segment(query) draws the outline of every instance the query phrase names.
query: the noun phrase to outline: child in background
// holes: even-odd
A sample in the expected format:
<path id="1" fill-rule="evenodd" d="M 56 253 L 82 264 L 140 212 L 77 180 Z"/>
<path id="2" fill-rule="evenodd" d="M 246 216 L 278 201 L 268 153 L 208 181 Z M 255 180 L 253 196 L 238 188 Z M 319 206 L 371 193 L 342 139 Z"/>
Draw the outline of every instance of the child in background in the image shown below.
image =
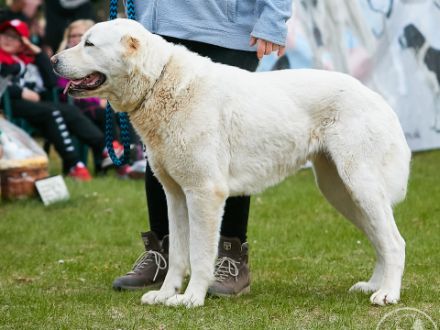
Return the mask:
<path id="1" fill-rule="evenodd" d="M 80 160 L 79 155 L 73 143 L 71 134 L 75 135 L 80 140 L 91 147 L 94 153 L 100 157 L 104 148 L 104 137 L 102 133 L 87 117 L 83 115 L 77 107 L 64 104 L 56 104 L 52 102 L 42 101 L 52 88 L 56 86 L 56 78 L 54 74 L 48 57 L 40 48 L 29 41 L 29 27 L 22 21 L 15 19 L 0 24 L 0 63 L 15 67 L 18 74 L 14 76 L 8 89 L 11 99 L 12 112 L 14 117 L 23 118 L 40 131 L 54 146 L 63 161 L 63 172 L 68 175 L 80 181 L 89 181 L 91 176 L 88 170 Z M 97 170 L 101 168 L 100 160 L 94 165 Z"/>

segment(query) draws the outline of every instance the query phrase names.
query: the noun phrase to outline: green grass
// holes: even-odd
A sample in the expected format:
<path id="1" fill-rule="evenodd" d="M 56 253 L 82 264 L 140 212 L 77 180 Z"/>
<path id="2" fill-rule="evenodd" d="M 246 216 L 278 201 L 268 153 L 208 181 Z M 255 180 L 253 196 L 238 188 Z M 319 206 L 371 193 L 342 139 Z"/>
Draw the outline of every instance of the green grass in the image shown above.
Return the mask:
<path id="1" fill-rule="evenodd" d="M 412 165 L 412 172 L 407 200 L 398 206 L 395 213 L 399 228 L 407 243 L 407 261 L 400 305 L 382 308 L 371 306 L 367 294 L 350 294 L 346 291 L 355 281 L 369 279 L 374 263 L 373 251 L 366 238 L 327 204 L 316 189 L 311 171 L 306 169 L 263 194 L 253 197 L 249 225 L 250 260 L 253 280 L 250 295 L 232 299 L 207 299 L 204 308 L 191 309 L 140 305 L 141 292 L 115 292 L 110 288 L 113 279 L 129 270 L 133 261 L 142 250 L 139 232 L 146 230 L 147 219 L 143 183 L 139 181 L 122 181 L 112 177 L 97 178 L 90 183 L 81 184 L 67 180 L 71 196 L 71 200 L 45 208 L 37 199 L 0 204 L 0 329 L 270 329 L 374 329 L 382 316 L 400 307 L 413 307 L 428 313 L 439 325 L 440 317 L 440 257 L 439 253 L 440 221 L 440 152 L 427 152 L 415 156 Z"/>

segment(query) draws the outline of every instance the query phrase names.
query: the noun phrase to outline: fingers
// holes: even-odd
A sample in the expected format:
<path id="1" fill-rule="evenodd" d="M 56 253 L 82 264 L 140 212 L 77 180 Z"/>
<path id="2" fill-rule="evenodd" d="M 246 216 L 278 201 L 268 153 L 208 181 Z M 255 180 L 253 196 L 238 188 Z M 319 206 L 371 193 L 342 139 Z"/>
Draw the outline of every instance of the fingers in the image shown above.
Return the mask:
<path id="1" fill-rule="evenodd" d="M 273 50 L 273 46 L 274 44 L 270 42 L 266 42 L 266 46 L 265 53 L 263 54 L 267 55 L 271 54 Z"/>
<path id="2" fill-rule="evenodd" d="M 257 55 L 258 59 L 262 59 L 263 56 L 271 54 L 272 52 L 276 52 L 278 56 L 281 56 L 285 54 L 285 46 L 282 46 L 263 39 L 256 38 L 251 36 L 250 41 L 250 46 L 254 46 L 256 43 L 257 47 Z"/>
<path id="3" fill-rule="evenodd" d="M 273 51 L 273 46 L 276 45 L 272 43 L 264 40 L 262 39 L 258 39 L 257 42 L 257 56 L 260 60 L 264 55 L 268 55 L 272 53 Z"/>
<path id="4" fill-rule="evenodd" d="M 261 39 L 257 39 L 257 58 L 261 60 L 266 51 L 266 41 Z"/>

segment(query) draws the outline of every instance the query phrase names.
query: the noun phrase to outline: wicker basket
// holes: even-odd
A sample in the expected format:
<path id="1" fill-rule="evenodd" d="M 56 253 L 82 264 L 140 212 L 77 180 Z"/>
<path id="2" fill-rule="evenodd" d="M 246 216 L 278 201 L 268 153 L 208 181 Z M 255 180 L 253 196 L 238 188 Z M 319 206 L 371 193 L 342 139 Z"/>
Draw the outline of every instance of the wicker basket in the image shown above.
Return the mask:
<path id="1" fill-rule="evenodd" d="M 36 195 L 35 181 L 43 178 L 48 177 L 48 171 L 47 164 L 34 165 L 33 166 L 19 167 L 4 169 L 0 169 L 1 199 L 8 200 L 21 199 L 31 197 Z"/>

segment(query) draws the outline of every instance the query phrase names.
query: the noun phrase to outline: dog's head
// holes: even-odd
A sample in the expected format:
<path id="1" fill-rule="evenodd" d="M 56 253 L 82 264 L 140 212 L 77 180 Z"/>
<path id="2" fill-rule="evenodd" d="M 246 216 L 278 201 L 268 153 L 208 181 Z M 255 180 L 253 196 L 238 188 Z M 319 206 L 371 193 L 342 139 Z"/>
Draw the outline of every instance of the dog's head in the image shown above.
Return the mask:
<path id="1" fill-rule="evenodd" d="M 412 48 L 417 51 L 418 50 L 422 47 L 426 40 L 425 38 L 418 28 L 413 24 L 410 24 L 404 27 L 403 33 L 399 38 L 399 43 L 402 48 Z"/>
<path id="2" fill-rule="evenodd" d="M 51 59 L 54 70 L 57 74 L 68 79 L 69 83 L 66 89 L 71 96 L 78 97 L 84 97 L 95 96 L 109 99 L 113 105 L 118 104 L 117 111 L 131 111 L 130 106 L 137 104 L 146 93 L 162 70 L 166 59 L 164 52 L 168 44 L 160 38 L 150 33 L 135 21 L 126 19 L 116 19 L 111 21 L 96 24 L 84 34 L 80 43 L 76 46 L 54 55 Z"/>

